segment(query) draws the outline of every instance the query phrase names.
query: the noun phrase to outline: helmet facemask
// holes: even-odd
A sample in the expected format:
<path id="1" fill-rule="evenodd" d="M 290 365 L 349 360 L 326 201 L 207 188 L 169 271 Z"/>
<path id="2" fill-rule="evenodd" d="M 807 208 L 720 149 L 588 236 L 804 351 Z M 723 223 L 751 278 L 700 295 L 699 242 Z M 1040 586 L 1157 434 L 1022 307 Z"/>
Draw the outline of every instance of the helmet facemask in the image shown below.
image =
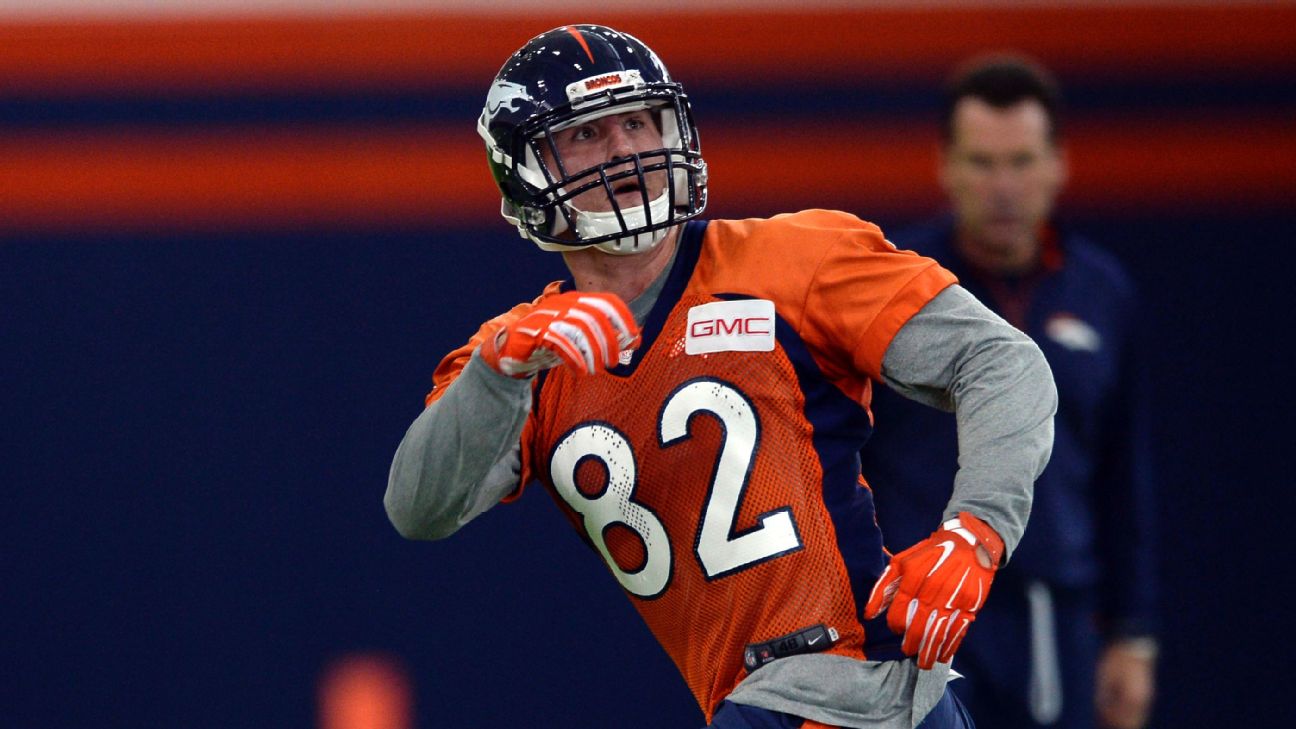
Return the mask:
<path id="1" fill-rule="evenodd" d="M 590 246 L 611 254 L 630 254 L 648 250 L 661 241 L 671 228 L 701 213 L 706 204 L 706 165 L 702 159 L 687 100 L 678 84 L 667 81 L 644 82 L 640 71 L 631 69 L 588 77 L 566 85 L 564 104 L 541 104 L 529 96 L 516 102 L 516 96 L 488 99 L 488 109 L 511 103 L 534 103 L 538 111 L 500 135 L 498 128 L 492 136 L 491 119 L 484 110 L 478 128 L 488 147 L 492 168 L 503 193 L 502 216 L 517 226 L 519 234 L 546 250 L 574 250 Z M 555 133 L 605 116 L 648 109 L 663 139 L 661 148 L 610 160 L 582 170 L 569 169 L 556 148 Z M 596 190 L 609 201 L 607 210 L 581 210 L 576 200 Z M 616 190 L 631 182 L 637 189 L 637 201 L 618 201 Z"/>
<path id="2" fill-rule="evenodd" d="M 680 139 L 677 111 L 663 101 L 653 105 L 637 102 L 629 104 L 611 105 L 592 113 L 584 113 L 570 120 L 546 124 L 544 130 L 527 140 L 527 166 L 538 166 L 546 184 L 535 193 L 541 207 L 548 208 L 549 235 L 560 238 L 561 242 L 537 241 L 541 248 L 548 250 L 570 249 L 572 245 L 591 246 L 611 254 L 632 254 L 651 248 L 663 239 L 670 228 L 682 222 L 675 210 L 687 210 L 698 202 L 690 197 L 692 177 L 705 174 L 704 168 L 690 162 Z M 554 135 L 563 130 L 601 117 L 635 111 L 648 108 L 663 142 L 661 148 L 612 159 L 583 170 L 569 170 L 554 141 Z M 591 193 L 608 202 L 607 210 L 586 210 L 579 207 L 582 198 L 588 203 Z M 637 194 L 637 201 L 624 202 L 617 197 L 630 184 Z M 564 234 L 574 230 L 575 238 Z"/>

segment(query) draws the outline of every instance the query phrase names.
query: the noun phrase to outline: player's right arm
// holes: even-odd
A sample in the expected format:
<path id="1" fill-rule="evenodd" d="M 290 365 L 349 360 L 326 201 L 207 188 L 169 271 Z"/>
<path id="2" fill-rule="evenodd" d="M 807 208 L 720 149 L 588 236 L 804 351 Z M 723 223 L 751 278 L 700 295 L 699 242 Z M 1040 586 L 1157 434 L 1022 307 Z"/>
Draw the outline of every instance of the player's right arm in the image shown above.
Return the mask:
<path id="1" fill-rule="evenodd" d="M 523 473 L 521 443 L 530 407 L 535 373 L 561 364 L 589 375 L 616 365 L 621 351 L 638 340 L 638 328 L 626 304 L 613 295 L 581 292 L 549 293 L 530 304 L 520 306 L 483 326 L 470 342 L 444 359 L 434 376 L 434 389 L 425 408 L 406 433 L 392 462 L 384 504 L 390 520 L 403 536 L 413 539 L 439 539 L 449 536 L 473 518 L 500 501 L 519 486 Z"/>
<path id="2" fill-rule="evenodd" d="M 447 537 L 509 494 L 519 484 L 521 469 L 520 436 L 530 410 L 532 380 L 512 378 L 494 370 L 483 361 L 479 351 L 475 351 L 453 380 L 443 387 L 439 384 L 434 398 L 410 426 L 397 449 L 390 470 L 384 505 L 389 519 L 401 535 L 410 539 L 439 539 Z"/>

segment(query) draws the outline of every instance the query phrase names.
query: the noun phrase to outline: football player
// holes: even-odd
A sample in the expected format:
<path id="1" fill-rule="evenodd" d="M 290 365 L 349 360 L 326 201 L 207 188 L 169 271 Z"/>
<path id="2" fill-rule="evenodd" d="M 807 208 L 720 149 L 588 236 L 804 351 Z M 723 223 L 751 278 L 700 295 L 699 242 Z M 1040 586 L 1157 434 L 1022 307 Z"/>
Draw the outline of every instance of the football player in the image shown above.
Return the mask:
<path id="1" fill-rule="evenodd" d="M 437 366 L 425 406 L 396 451 L 385 499 L 388 516 L 402 535 L 416 539 L 446 538 L 475 517 L 536 481 L 546 489 L 621 587 L 680 671 L 711 727 L 971 727 L 971 720 L 946 687 L 950 661 L 985 601 L 996 569 L 1007 560 L 1025 528 L 1035 480 L 1049 458 L 1056 396 L 1049 370 L 1037 346 L 978 302 L 935 262 L 891 246 L 876 226 L 841 212 L 814 210 L 750 220 L 704 220 L 708 175 L 688 99 L 652 50 L 628 34 L 597 25 L 572 25 L 538 35 L 513 55 L 495 77 L 478 124 L 502 198 L 502 214 L 523 237 L 562 256 L 571 275 L 488 322 Z M 880 381 L 958 416 L 964 461 L 944 513 L 924 542 L 893 556 L 886 554 L 857 454 L 871 431 L 871 382 Z"/>

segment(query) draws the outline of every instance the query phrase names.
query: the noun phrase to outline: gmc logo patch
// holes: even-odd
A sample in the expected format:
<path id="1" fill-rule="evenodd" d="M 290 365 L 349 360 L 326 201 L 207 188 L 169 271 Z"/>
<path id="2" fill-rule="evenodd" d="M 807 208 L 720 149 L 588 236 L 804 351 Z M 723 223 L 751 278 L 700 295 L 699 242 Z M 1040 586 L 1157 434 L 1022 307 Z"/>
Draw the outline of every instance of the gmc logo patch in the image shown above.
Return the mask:
<path id="1" fill-rule="evenodd" d="M 773 302 L 768 300 L 716 301 L 689 309 L 685 342 L 685 353 L 692 355 L 729 351 L 751 351 L 756 352 L 773 351 L 775 342 L 775 312 Z"/>

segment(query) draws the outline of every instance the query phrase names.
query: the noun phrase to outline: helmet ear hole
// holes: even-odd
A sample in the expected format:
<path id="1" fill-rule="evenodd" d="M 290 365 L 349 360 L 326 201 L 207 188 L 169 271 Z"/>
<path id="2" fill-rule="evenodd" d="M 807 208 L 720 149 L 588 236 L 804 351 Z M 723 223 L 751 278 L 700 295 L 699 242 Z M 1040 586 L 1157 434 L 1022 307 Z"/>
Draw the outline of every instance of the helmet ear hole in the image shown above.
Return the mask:
<path id="1" fill-rule="evenodd" d="M 501 215 L 516 226 L 521 236 L 550 251 L 593 246 L 612 253 L 636 252 L 659 242 L 668 229 L 703 213 L 706 201 L 706 171 L 687 99 L 654 52 L 634 37 L 603 26 L 581 25 L 557 28 L 533 38 L 506 62 L 493 82 L 478 123 L 503 200 Z M 625 159 L 584 170 L 568 170 L 553 146 L 547 156 L 540 145 L 553 145 L 553 132 L 591 119 L 638 110 L 650 110 L 662 137 L 662 148 L 635 154 L 633 175 L 640 181 L 665 174 L 667 190 L 650 202 L 645 189 L 641 205 L 625 208 L 618 204 L 608 180 L 625 176 Z M 569 201 L 601 187 L 609 194 L 610 214 L 577 211 Z"/>

